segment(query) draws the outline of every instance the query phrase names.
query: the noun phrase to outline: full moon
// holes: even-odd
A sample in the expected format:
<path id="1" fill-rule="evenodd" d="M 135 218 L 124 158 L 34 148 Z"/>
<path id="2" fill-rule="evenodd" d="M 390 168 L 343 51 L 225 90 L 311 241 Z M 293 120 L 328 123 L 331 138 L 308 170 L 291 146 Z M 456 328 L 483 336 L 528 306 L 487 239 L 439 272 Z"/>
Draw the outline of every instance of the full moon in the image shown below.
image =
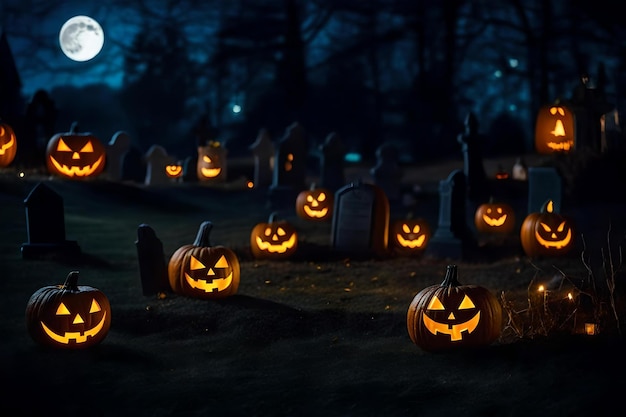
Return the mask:
<path id="1" fill-rule="evenodd" d="M 61 49 L 66 56 L 72 60 L 82 62 L 87 61 L 95 57 L 102 49 L 104 42 L 104 33 L 99 23 L 90 17 L 82 15 L 69 18 L 63 25 L 59 33 L 59 41 Z"/>

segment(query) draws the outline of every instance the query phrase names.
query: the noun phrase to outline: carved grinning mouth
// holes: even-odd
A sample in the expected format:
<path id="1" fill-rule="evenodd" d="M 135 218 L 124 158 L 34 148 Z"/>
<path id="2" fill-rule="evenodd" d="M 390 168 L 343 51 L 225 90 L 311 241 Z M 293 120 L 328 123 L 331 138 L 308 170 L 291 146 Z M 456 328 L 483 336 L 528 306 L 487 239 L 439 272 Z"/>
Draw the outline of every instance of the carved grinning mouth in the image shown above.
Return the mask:
<path id="1" fill-rule="evenodd" d="M 535 231 L 535 237 L 538 243 L 547 248 L 551 248 L 560 249 L 569 245 L 572 235 L 572 229 L 568 229 L 567 235 L 561 240 L 555 241 L 550 241 L 545 239 L 541 237 L 537 231 Z M 557 236 L 553 234 L 555 238 Z"/>
<path id="2" fill-rule="evenodd" d="M 87 165 L 83 167 L 71 166 L 66 165 L 61 163 L 57 161 L 54 157 L 50 156 L 50 160 L 58 171 L 70 177 L 75 176 L 81 177 L 90 175 L 94 173 L 98 168 L 104 160 L 104 156 L 101 155 L 95 163 L 91 165 Z"/>
<path id="3" fill-rule="evenodd" d="M 423 246 L 426 236 L 424 235 L 419 236 L 417 239 L 405 239 L 401 234 L 397 234 L 396 236 L 398 243 L 404 247 L 414 248 Z"/>
<path id="4" fill-rule="evenodd" d="M 471 334 L 476 328 L 480 320 L 480 312 L 477 312 L 472 318 L 464 322 L 456 324 L 448 324 L 436 322 L 423 313 L 422 316 L 425 327 L 434 335 L 439 333 L 443 334 L 450 335 L 452 341 L 457 341 L 462 340 L 463 337 L 462 332 L 466 331 Z"/>
<path id="5" fill-rule="evenodd" d="M 328 212 L 328 208 L 326 207 L 320 210 L 315 210 L 305 205 L 304 208 L 305 213 L 310 217 L 315 218 L 322 218 L 326 216 Z"/>
<path id="6" fill-rule="evenodd" d="M 99 323 L 95 326 L 83 332 L 66 332 L 62 335 L 57 333 L 53 331 L 42 322 L 41 323 L 42 327 L 44 331 L 49 337 L 57 342 L 64 344 L 69 344 L 70 340 L 74 340 L 77 344 L 86 342 L 89 337 L 93 337 L 97 335 L 102 329 L 104 325 L 106 317 L 106 311 L 103 317 Z"/>
<path id="7" fill-rule="evenodd" d="M 493 227 L 501 226 L 505 223 L 507 216 L 506 214 L 503 215 L 497 218 L 493 218 L 483 214 L 483 219 L 486 224 Z"/>
<path id="8" fill-rule="evenodd" d="M 280 244 L 272 244 L 269 242 L 263 241 L 260 237 L 256 237 L 256 242 L 259 249 L 274 253 L 283 253 L 294 246 L 296 239 L 296 235 L 292 234 L 288 241 L 284 241 Z"/>
<path id="9" fill-rule="evenodd" d="M 185 272 L 186 283 L 192 288 L 197 289 L 203 291 L 207 293 L 212 292 L 219 292 L 223 291 L 229 287 L 232 282 L 232 271 L 229 275 L 223 278 L 216 278 L 212 280 L 198 279 L 196 280 L 192 278 Z"/>

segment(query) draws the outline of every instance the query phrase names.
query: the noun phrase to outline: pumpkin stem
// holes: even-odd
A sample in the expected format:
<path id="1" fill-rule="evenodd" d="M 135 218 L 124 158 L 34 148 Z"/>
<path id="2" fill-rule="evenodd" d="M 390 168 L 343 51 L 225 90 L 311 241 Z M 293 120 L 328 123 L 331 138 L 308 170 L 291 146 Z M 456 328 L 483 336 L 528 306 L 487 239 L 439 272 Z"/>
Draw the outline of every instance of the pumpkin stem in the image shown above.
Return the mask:
<path id="1" fill-rule="evenodd" d="M 453 287 L 460 286 L 460 284 L 458 280 L 458 276 L 457 265 L 448 265 L 446 271 L 446 276 L 445 274 L 444 280 L 441 285 L 443 287 Z"/>
<path id="2" fill-rule="evenodd" d="M 213 224 L 209 221 L 203 221 L 200 226 L 195 240 L 193 244 L 194 246 L 203 247 L 210 247 L 210 241 L 209 237 Z"/>
<path id="3" fill-rule="evenodd" d="M 79 128 L 78 121 L 73 121 L 71 125 L 70 130 L 69 132 L 73 134 L 77 133 L 79 132 Z"/>
<path id="4" fill-rule="evenodd" d="M 77 283 L 79 275 L 79 271 L 71 271 L 68 275 L 63 285 L 63 289 L 65 290 L 72 291 L 78 291 L 78 287 Z"/>

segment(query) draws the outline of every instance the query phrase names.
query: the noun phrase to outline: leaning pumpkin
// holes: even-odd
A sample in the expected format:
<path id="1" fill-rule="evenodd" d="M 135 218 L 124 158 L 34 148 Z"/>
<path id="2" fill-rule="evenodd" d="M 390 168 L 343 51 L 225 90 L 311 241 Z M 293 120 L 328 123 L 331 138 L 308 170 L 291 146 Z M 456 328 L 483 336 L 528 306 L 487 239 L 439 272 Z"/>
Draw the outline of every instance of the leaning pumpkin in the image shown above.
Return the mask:
<path id="1" fill-rule="evenodd" d="M 78 132 L 77 122 L 73 122 L 69 132 L 59 133 L 52 136 L 47 145 L 46 152 L 46 162 L 48 170 L 52 174 L 72 179 L 82 179 L 95 177 L 101 173 L 105 167 L 106 155 L 105 147 L 99 139 L 91 133 L 86 132 L 82 133 Z"/>
<path id="2" fill-rule="evenodd" d="M 288 258 L 296 252 L 298 245 L 298 237 L 296 229 L 292 224 L 285 220 L 276 220 L 277 212 L 271 213 L 267 222 L 261 222 L 255 225 L 251 231 L 250 238 L 251 251 L 254 257 L 258 259 L 271 259 L 275 260 Z"/>
<path id="3" fill-rule="evenodd" d="M 553 201 L 548 199 L 539 212 L 530 213 L 523 221 L 520 231 L 520 238 L 523 249 L 527 256 L 531 257 L 546 256 L 559 256 L 567 254 L 572 248 L 574 243 L 573 232 L 573 226 L 571 220 L 554 211 Z"/>
<path id="4" fill-rule="evenodd" d="M 72 271 L 68 275 L 63 285 L 49 286 L 41 288 L 32 294 L 27 304 L 26 311 L 26 320 L 27 328 L 33 340 L 43 346 L 67 349 L 83 349 L 99 344 L 107 336 L 111 322 L 111 308 L 108 299 L 102 291 L 89 286 L 79 286 L 77 283 L 79 275 L 79 271 Z"/>
<path id="5" fill-rule="evenodd" d="M 236 293 L 240 282 L 240 266 L 238 257 L 232 250 L 224 246 L 211 246 L 209 239 L 212 223 L 207 220 L 200 225 L 195 241 L 191 244 L 184 245 L 177 249 L 171 257 L 168 266 L 168 278 L 173 292 L 190 297 L 204 299 L 213 299 L 227 297 Z"/>
<path id="6" fill-rule="evenodd" d="M 0 119 L 0 167 L 5 167 L 10 165 L 13 161 L 16 155 L 17 147 L 17 142 L 15 134 L 11 126 L 5 122 Z"/>
<path id="7" fill-rule="evenodd" d="M 331 219 L 333 211 L 334 194 L 329 190 L 325 188 L 318 188 L 314 182 L 308 190 L 301 191 L 296 198 L 296 213 L 301 219 L 312 221 L 327 221 Z"/>
<path id="8" fill-rule="evenodd" d="M 457 348 L 486 346 L 494 342 L 501 334 L 503 315 L 502 308 L 498 300 L 490 291 L 483 287 L 475 285 L 461 285 L 458 280 L 457 265 L 448 265 L 444 281 L 439 285 L 429 286 L 416 294 L 409 307 L 407 314 L 407 330 L 412 341 L 426 351 L 442 351 Z"/>
<path id="9" fill-rule="evenodd" d="M 510 233 L 514 230 L 516 221 L 515 218 L 515 211 L 509 204 L 501 202 L 495 203 L 493 197 L 487 202 L 480 205 L 475 212 L 474 221 L 477 231 L 481 233 L 488 233 L 505 234 Z"/>

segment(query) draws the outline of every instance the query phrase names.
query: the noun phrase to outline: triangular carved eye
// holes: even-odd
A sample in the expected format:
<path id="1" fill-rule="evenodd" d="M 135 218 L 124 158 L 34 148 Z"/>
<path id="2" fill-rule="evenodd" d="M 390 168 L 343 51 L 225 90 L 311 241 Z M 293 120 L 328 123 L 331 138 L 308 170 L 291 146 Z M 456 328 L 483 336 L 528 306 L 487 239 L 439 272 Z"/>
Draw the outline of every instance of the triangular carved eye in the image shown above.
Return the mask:
<path id="1" fill-rule="evenodd" d="M 196 257 L 192 256 L 190 262 L 190 269 L 193 270 L 203 269 L 206 268 L 204 264 L 197 259 Z"/>
<path id="2" fill-rule="evenodd" d="M 92 142 L 90 141 L 88 141 L 79 152 L 83 152 L 90 153 L 94 152 Z"/>
<path id="3" fill-rule="evenodd" d="M 427 308 L 429 310 L 445 310 L 445 308 L 437 296 L 434 296 L 431 300 Z"/>
<path id="4" fill-rule="evenodd" d="M 57 309 L 56 314 L 57 315 L 69 315 L 71 314 L 69 310 L 67 308 L 64 303 L 61 303 Z"/>
<path id="5" fill-rule="evenodd" d="M 286 233 L 284 229 L 280 227 L 277 230 L 277 234 L 278 236 L 282 236 L 286 235 Z"/>
<path id="6" fill-rule="evenodd" d="M 475 305 L 467 295 L 465 295 L 460 305 L 459 306 L 459 310 L 466 309 L 470 309 L 475 308 Z"/>
<path id="7" fill-rule="evenodd" d="M 563 222 L 558 226 L 557 230 L 558 232 L 562 232 L 564 230 L 565 226 L 565 222 Z"/>
<path id="8" fill-rule="evenodd" d="M 319 194 L 317 200 L 320 202 L 324 201 L 326 198 L 326 194 L 322 192 L 322 193 Z"/>
<path id="9" fill-rule="evenodd" d="M 93 298 L 92 303 L 89 312 L 89 313 L 93 313 L 101 311 L 101 308 L 98 302 L 94 299 Z"/>
<path id="10" fill-rule="evenodd" d="M 59 141 L 57 147 L 57 151 L 72 152 L 71 148 L 62 140 L 64 139 L 59 139 Z"/>
<path id="11" fill-rule="evenodd" d="M 228 268 L 229 266 L 228 262 L 223 254 L 218 260 L 215 265 L 215 268 Z"/>
<path id="12" fill-rule="evenodd" d="M 543 228 L 545 232 L 550 232 L 552 231 L 550 227 L 544 223 L 540 223 L 540 224 Z"/>

